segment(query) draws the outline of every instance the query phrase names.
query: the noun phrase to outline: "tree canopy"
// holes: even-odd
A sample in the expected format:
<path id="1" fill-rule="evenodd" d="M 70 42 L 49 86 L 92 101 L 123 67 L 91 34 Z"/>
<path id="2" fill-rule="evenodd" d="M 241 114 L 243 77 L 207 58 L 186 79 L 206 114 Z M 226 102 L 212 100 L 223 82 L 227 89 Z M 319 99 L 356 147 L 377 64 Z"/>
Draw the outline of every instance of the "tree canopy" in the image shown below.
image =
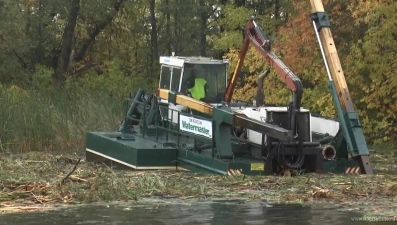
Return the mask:
<path id="1" fill-rule="evenodd" d="M 256 16 L 266 35 L 272 42 L 273 50 L 302 81 L 304 86 L 303 106 L 321 115 L 335 117 L 336 115 L 330 92 L 327 87 L 327 75 L 310 18 L 310 1 L 272 0 L 263 1 L 255 0 L 162 0 L 109 0 L 105 1 L 85 0 L 0 0 L 0 12 L 2 19 L 0 23 L 0 82 L 4 87 L 13 85 L 25 90 L 53 90 L 64 89 L 75 91 L 77 86 L 87 90 L 100 91 L 118 96 L 125 96 L 136 87 L 155 88 L 158 81 L 159 67 L 158 62 L 159 56 L 175 54 L 185 56 L 208 56 L 218 58 L 230 58 L 230 72 L 237 64 L 239 50 L 243 39 L 240 27 L 245 27 L 247 18 L 252 15 Z M 397 78 L 396 74 L 397 25 L 396 2 L 392 0 L 369 0 L 365 1 L 323 0 L 331 21 L 331 28 L 353 100 L 367 134 L 374 140 L 387 140 L 395 138 L 397 123 Z M 240 81 L 234 95 L 238 99 L 252 101 L 255 96 L 258 75 L 268 67 L 265 60 L 251 48 L 247 54 Z M 265 102 L 284 104 L 289 100 L 288 89 L 273 72 L 265 81 Z"/>

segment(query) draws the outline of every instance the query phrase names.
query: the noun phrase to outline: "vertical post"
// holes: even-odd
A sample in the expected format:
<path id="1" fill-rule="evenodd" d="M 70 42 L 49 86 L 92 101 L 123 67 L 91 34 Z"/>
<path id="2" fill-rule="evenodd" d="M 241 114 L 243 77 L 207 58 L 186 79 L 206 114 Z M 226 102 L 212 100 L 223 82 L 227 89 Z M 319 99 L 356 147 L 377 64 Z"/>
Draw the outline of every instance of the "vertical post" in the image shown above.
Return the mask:
<path id="1" fill-rule="evenodd" d="M 323 5 L 321 0 L 311 0 L 311 4 L 312 10 L 311 19 L 315 22 L 316 26 L 316 30 L 319 34 L 320 42 L 324 48 L 325 55 L 326 61 L 329 65 L 330 72 L 334 81 L 344 112 L 353 112 L 354 110 L 353 103 L 352 103 L 342 67 L 340 62 L 330 28 L 330 24 L 328 16 L 325 12 Z"/>
<path id="2" fill-rule="evenodd" d="M 135 112 L 137 107 L 138 107 L 140 100 L 142 96 L 143 94 L 144 96 L 144 91 L 141 89 L 139 89 L 135 96 L 135 97 L 132 102 L 130 107 L 126 114 L 125 119 L 124 119 L 120 128 L 121 133 L 122 132 L 126 132 L 128 130 L 126 130 L 129 123 L 130 125 L 131 121 L 130 117 L 132 117 L 133 116 Z"/>
<path id="3" fill-rule="evenodd" d="M 260 106 L 264 105 L 264 95 L 263 84 L 264 80 L 269 73 L 270 73 L 270 69 L 269 68 L 261 74 L 258 78 L 258 82 L 256 98 L 256 107 L 260 107 Z"/>
<path id="4" fill-rule="evenodd" d="M 176 130 L 177 128 L 177 145 L 179 148 L 180 144 L 179 146 L 180 138 L 180 131 L 179 133 L 180 129 L 179 131 L 180 125 L 179 123 L 180 119 L 180 113 L 178 112 L 177 126 Z"/>
<path id="5" fill-rule="evenodd" d="M 158 132 L 158 113 L 156 110 L 155 115 L 155 121 L 156 135 L 156 141 L 158 141 L 158 135 L 159 137 Z M 157 104 L 157 106 L 160 113 L 161 110 L 161 105 Z"/>
<path id="6" fill-rule="evenodd" d="M 143 109 L 144 107 L 143 112 L 143 134 L 142 132 L 143 137 L 145 137 L 146 131 L 146 112 L 147 104 L 146 100 L 143 104 Z"/>
<path id="7" fill-rule="evenodd" d="M 329 82 L 333 98 L 336 105 L 341 130 L 343 135 L 339 136 L 335 143 L 340 143 L 340 146 L 334 146 L 339 150 L 346 146 L 349 153 L 359 162 L 360 166 L 361 172 L 365 174 L 373 174 L 373 169 L 370 163 L 369 156 L 369 152 L 358 116 L 353 106 L 352 100 L 350 96 L 346 81 L 335 45 L 330 28 L 330 24 L 327 13 L 326 14 L 321 0 L 310 0 L 312 9 L 311 17 L 313 24 L 323 56 L 326 66 L 330 81 Z"/>
<path id="8" fill-rule="evenodd" d="M 180 113 L 178 113 L 177 129 L 177 148 L 178 148 L 176 152 L 176 161 L 175 159 L 176 164 L 176 168 L 178 168 L 178 163 L 179 147 L 180 147 L 179 142 L 180 125 Z"/>
<path id="9" fill-rule="evenodd" d="M 215 157 L 214 142 L 215 142 L 214 135 L 214 123 L 213 119 L 211 119 L 212 129 L 213 136 L 211 140 L 211 147 L 212 151 L 211 154 L 213 160 Z"/>
<path id="10" fill-rule="evenodd" d="M 166 140 L 168 143 L 169 137 L 169 133 L 172 122 L 172 120 L 173 114 L 171 109 L 171 119 L 168 119 L 168 126 L 166 128 Z M 168 116 L 170 109 L 168 104 L 167 111 L 168 113 L 167 114 Z"/>

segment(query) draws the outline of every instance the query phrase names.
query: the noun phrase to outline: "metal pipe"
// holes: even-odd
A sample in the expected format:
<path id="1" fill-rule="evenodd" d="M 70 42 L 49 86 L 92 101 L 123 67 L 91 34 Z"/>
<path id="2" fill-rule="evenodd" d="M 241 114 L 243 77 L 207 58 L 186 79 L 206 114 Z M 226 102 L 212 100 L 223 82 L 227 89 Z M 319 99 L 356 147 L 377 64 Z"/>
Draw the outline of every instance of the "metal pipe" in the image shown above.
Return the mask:
<path id="1" fill-rule="evenodd" d="M 327 145 L 323 148 L 322 153 L 323 157 L 324 155 L 324 159 L 331 160 L 335 158 L 336 154 L 336 149 L 331 145 Z"/>
<path id="2" fill-rule="evenodd" d="M 234 103 L 230 103 L 230 107 L 237 107 L 242 108 L 240 107 L 245 107 L 249 104 L 248 103 L 242 102 L 232 102 Z"/>
<path id="3" fill-rule="evenodd" d="M 256 96 L 256 107 L 259 107 L 263 105 L 264 99 L 263 81 L 269 73 L 270 71 L 269 67 L 268 69 L 258 77 L 257 95 Z"/>
<path id="4" fill-rule="evenodd" d="M 331 81 L 333 80 L 331 75 L 327 60 L 326 59 L 326 58 L 323 47 L 321 41 L 321 40 L 318 33 L 317 28 L 315 21 L 313 21 L 313 24 L 316 35 L 320 48 L 324 61 L 326 68 L 329 79 Z"/>
<path id="5" fill-rule="evenodd" d="M 291 131 L 279 126 L 267 123 L 262 122 L 251 118 L 249 118 L 243 115 L 239 115 L 235 114 L 234 117 L 234 121 L 233 125 L 236 126 L 240 126 L 258 132 L 277 139 L 283 141 L 292 141 L 294 137 Z"/>
<path id="6" fill-rule="evenodd" d="M 320 145 L 320 143 L 316 142 L 302 142 L 303 147 L 319 147 Z M 283 147 L 292 147 L 294 148 L 300 144 L 299 142 L 286 142 L 282 144 L 285 146 Z M 280 142 L 272 142 L 271 146 L 272 145 L 275 146 Z"/>
<path id="7" fill-rule="evenodd" d="M 320 139 L 319 142 L 321 144 L 327 144 L 331 142 L 334 138 L 333 136 L 326 135 L 326 136 Z"/>
<path id="8" fill-rule="evenodd" d="M 205 145 L 198 146 L 197 145 L 196 150 L 201 151 L 207 149 L 211 149 L 212 148 L 212 144 L 203 144 Z"/>

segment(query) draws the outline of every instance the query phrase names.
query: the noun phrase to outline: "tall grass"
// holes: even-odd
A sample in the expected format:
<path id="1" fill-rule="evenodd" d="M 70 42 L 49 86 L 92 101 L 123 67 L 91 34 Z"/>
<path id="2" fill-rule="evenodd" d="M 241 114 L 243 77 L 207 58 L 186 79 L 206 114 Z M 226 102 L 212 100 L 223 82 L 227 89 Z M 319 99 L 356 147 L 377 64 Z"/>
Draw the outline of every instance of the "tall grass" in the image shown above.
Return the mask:
<path id="1" fill-rule="evenodd" d="M 86 132 L 94 130 L 116 130 L 123 117 L 122 99 L 110 97 L 107 93 L 90 93 L 79 90 L 78 95 L 65 91 L 52 91 L 48 92 L 26 91 L 15 88 L 13 89 L 0 89 L 0 151 L 7 152 L 45 150 L 66 151 L 68 150 L 77 151 L 84 148 Z"/>

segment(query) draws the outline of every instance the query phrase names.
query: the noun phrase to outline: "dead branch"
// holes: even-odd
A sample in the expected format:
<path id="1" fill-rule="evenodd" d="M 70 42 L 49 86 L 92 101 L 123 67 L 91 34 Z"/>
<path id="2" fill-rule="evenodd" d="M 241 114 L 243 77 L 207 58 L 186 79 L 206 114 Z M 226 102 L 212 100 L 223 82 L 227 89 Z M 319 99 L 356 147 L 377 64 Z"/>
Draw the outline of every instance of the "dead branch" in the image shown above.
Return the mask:
<path id="1" fill-rule="evenodd" d="M 82 159 L 79 159 L 73 168 L 62 180 L 60 184 L 60 186 L 63 185 L 67 178 L 69 178 L 69 177 L 76 169 L 81 160 Z"/>

